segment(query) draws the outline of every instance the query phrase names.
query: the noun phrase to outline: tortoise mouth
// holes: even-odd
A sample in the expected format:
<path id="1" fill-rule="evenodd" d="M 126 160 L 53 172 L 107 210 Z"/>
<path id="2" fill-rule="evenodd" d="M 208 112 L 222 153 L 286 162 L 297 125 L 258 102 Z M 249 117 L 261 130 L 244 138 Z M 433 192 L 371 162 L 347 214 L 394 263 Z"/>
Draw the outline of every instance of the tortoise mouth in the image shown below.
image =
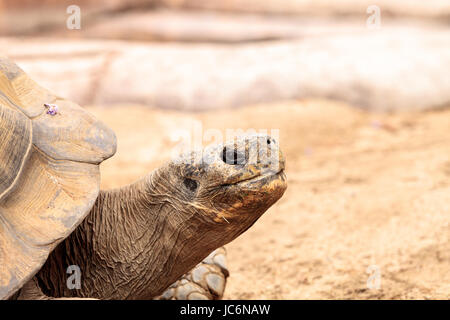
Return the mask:
<path id="1" fill-rule="evenodd" d="M 280 182 L 284 185 L 286 181 L 286 176 L 283 168 L 277 172 L 259 175 L 252 178 L 241 181 L 236 184 L 239 186 L 245 188 L 255 188 L 253 187 L 262 188 L 271 188 L 278 184 Z"/>
<path id="2" fill-rule="evenodd" d="M 238 186 L 251 186 L 255 185 L 262 186 L 270 183 L 273 181 L 280 180 L 284 182 L 286 181 L 286 176 L 283 167 L 276 172 L 275 173 L 271 172 L 265 173 L 263 174 L 260 172 L 257 174 L 248 178 L 237 181 L 232 183 L 222 184 L 221 187 Z"/>

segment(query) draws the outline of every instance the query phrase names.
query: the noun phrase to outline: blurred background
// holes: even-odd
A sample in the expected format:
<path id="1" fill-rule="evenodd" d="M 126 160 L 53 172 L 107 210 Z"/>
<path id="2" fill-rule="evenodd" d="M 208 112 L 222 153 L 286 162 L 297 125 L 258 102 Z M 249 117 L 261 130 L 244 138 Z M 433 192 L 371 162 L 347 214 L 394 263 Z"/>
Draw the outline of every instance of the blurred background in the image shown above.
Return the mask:
<path id="1" fill-rule="evenodd" d="M 118 138 L 118 153 L 102 165 L 102 187 L 108 188 L 130 183 L 168 159 L 177 143 L 179 128 L 191 132 L 196 128 L 233 129 L 280 130 L 280 143 L 287 159 L 288 189 L 284 197 L 242 236 L 227 246 L 231 274 L 225 294 L 226 299 L 423 299 L 450 298 L 450 2 L 443 0 L 379 0 L 375 2 L 363 0 L 328 1 L 324 0 L 80 0 L 0 0 L 0 52 L 16 61 L 39 84 L 84 106 L 114 129 Z"/>

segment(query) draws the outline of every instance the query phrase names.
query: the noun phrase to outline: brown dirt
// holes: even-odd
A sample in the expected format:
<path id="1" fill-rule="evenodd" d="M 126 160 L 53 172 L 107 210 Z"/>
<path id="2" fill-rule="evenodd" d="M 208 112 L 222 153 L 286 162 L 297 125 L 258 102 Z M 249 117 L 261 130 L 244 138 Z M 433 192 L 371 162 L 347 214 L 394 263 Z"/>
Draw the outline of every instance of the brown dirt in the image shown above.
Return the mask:
<path id="1" fill-rule="evenodd" d="M 118 108 L 88 108 L 116 131 L 119 144 L 116 156 L 102 165 L 103 187 L 113 187 L 132 182 L 168 158 L 176 142 L 176 129 L 189 128 L 194 120 L 202 121 L 204 128 L 233 128 L 280 129 L 280 142 L 287 159 L 288 190 L 282 199 L 242 236 L 227 246 L 231 273 L 225 295 L 225 299 L 368 299 L 433 299 L 450 297 L 450 130 L 450 110 L 421 113 L 390 114 L 371 114 L 362 112 L 344 105 L 325 101 L 305 101 L 253 106 L 242 109 L 203 113 L 188 113 L 161 111 L 135 106 L 122 106 Z M 369 266 L 375 266 L 381 273 L 381 289 L 368 289 L 367 283 L 371 275 L 367 271 Z"/>

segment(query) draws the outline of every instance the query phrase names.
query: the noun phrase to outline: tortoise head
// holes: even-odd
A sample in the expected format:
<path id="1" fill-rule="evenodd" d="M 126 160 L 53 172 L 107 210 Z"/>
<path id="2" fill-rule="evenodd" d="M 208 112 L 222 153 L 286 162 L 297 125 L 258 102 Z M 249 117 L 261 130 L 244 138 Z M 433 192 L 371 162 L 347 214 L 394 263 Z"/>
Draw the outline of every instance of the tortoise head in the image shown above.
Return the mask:
<path id="1" fill-rule="evenodd" d="M 221 226 L 221 237 L 224 237 L 223 228 L 225 227 L 229 232 L 227 241 L 230 241 L 246 230 L 272 205 L 282 196 L 287 187 L 286 177 L 284 172 L 285 161 L 278 144 L 272 137 L 265 135 L 240 136 L 233 141 L 223 144 L 210 145 L 203 150 L 189 152 L 174 159 L 168 164 L 170 174 L 164 178 L 166 187 L 172 189 L 165 194 L 175 195 L 183 210 L 202 217 L 209 223 Z"/>

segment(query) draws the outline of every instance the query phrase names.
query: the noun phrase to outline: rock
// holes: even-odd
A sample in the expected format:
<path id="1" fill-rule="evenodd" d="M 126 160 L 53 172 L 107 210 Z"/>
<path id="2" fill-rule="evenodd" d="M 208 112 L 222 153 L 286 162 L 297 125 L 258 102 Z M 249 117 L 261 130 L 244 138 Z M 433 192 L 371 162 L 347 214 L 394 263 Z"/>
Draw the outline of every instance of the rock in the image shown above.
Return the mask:
<path id="1" fill-rule="evenodd" d="M 182 13 L 190 13 L 194 10 L 203 10 L 215 20 L 218 12 L 224 15 L 232 13 L 238 24 L 240 19 L 235 13 L 262 14 L 266 18 L 270 16 L 279 20 L 289 17 L 295 19 L 303 19 L 312 17 L 339 18 L 346 18 L 353 17 L 364 23 L 372 12 L 367 12 L 368 8 L 375 4 L 370 0 L 350 0 L 340 1 L 318 0 L 235 0 L 231 1 L 215 0 L 80 0 L 75 3 L 71 0 L 2 0 L 0 4 L 0 35 L 6 36 L 17 35 L 63 35 L 67 37 L 82 37 L 91 33 L 77 32 L 66 29 L 66 21 L 69 15 L 66 11 L 69 6 L 75 4 L 81 8 L 82 28 L 95 26 L 95 35 L 107 38 L 111 36 L 104 27 L 109 24 L 113 29 L 111 33 L 121 35 L 125 33 L 112 22 L 120 15 L 140 19 L 133 12 L 151 11 L 155 9 L 170 8 Z M 403 18 L 408 17 L 431 19 L 447 23 L 450 15 L 450 3 L 445 0 L 414 1 L 406 0 L 379 0 L 375 3 L 381 11 L 382 22 L 388 17 Z M 174 23 L 158 22 L 157 17 L 152 20 L 159 25 L 152 25 L 149 31 L 149 22 L 144 22 L 144 33 L 141 29 L 135 36 L 147 38 L 149 34 L 154 34 L 156 39 L 166 40 L 166 36 L 192 39 L 192 30 L 194 35 L 208 34 L 208 30 L 197 30 L 181 20 L 181 25 L 188 26 L 187 31 L 179 27 L 180 18 Z M 209 24 L 213 29 L 211 34 L 223 33 L 223 28 Z M 128 18 L 129 30 L 137 23 Z M 130 10 L 132 15 L 126 15 Z"/>
<path id="2" fill-rule="evenodd" d="M 348 102 L 358 107 L 371 110 L 421 110 L 448 105 L 450 101 L 450 30 L 446 28 L 384 27 L 379 30 L 364 30 L 357 32 L 306 36 L 301 40 L 243 44 L 228 46 L 213 44 L 149 44 L 115 41 L 20 40 L 4 39 L 0 41 L 0 49 L 14 59 L 32 76 L 51 89 L 60 94 L 83 104 L 94 104 L 137 103 L 165 109 L 200 110 L 235 107 L 251 104 L 312 97 L 326 98 Z"/>

